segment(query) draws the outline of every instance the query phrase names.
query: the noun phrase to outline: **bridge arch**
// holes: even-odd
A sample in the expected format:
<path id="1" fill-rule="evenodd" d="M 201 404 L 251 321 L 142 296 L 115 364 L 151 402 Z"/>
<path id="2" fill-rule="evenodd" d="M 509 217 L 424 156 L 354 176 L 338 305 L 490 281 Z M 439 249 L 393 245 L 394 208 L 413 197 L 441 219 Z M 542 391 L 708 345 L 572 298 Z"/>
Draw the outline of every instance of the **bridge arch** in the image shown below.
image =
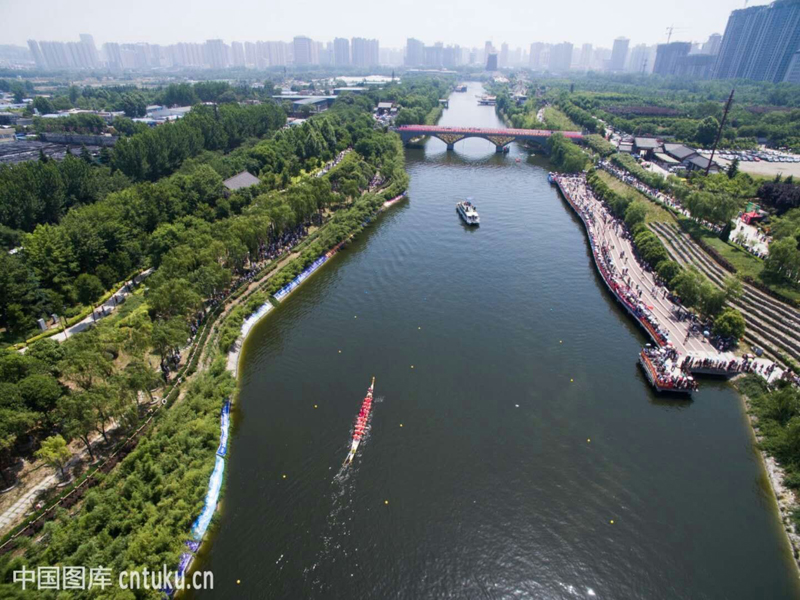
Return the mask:
<path id="1" fill-rule="evenodd" d="M 413 139 L 424 136 L 436 137 L 445 143 L 448 150 L 454 150 L 455 143 L 470 137 L 476 137 L 488 140 L 494 144 L 497 152 L 503 152 L 507 145 L 514 141 L 535 143 L 546 152 L 548 138 L 555 133 L 559 133 L 576 141 L 582 141 L 583 136 L 581 132 L 520 129 L 505 129 L 471 128 L 417 125 L 407 125 L 394 128 L 405 145 Z"/>

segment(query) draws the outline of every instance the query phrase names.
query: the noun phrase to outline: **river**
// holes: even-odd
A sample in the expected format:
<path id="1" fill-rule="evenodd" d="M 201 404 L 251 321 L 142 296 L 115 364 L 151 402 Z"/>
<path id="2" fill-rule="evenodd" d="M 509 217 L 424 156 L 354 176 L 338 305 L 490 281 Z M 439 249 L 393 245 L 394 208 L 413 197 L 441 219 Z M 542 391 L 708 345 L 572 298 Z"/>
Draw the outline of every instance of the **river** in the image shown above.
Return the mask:
<path id="1" fill-rule="evenodd" d="M 408 149 L 409 199 L 380 216 L 365 232 L 254 328 L 246 343 L 240 368 L 241 388 L 218 528 L 198 567 L 214 571 L 215 590 L 201 596 L 220 598 L 665 598 L 799 598 L 792 558 L 740 399 L 727 384 L 706 379 L 692 401 L 659 398 L 650 390 L 635 361 L 645 338 L 605 290 L 595 270 L 581 224 L 547 181 L 547 160 L 514 145 L 504 157 L 488 141 L 468 138 L 448 153 L 440 140 L 430 139 L 423 149 Z M 483 90 L 476 82 L 464 93 L 453 93 L 440 125 L 501 127 L 492 107 L 479 107 L 474 96 Z M 372 429 L 352 467 L 341 475 L 354 417 L 372 376 L 377 377 Z M 465 227 L 454 210 L 457 199 L 472 195 L 483 221 L 477 230 Z"/>

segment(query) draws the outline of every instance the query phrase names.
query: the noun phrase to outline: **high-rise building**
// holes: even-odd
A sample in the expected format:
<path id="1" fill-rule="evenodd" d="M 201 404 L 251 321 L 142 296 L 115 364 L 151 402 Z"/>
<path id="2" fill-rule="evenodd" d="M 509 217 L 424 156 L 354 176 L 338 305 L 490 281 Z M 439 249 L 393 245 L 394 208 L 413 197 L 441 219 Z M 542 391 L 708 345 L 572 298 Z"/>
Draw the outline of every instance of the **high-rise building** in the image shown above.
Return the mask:
<path id="1" fill-rule="evenodd" d="M 351 42 L 352 54 L 352 64 L 356 66 L 377 66 L 379 63 L 379 43 L 377 39 L 353 38 Z"/>
<path id="2" fill-rule="evenodd" d="M 497 53 L 493 52 L 489 52 L 487 55 L 486 67 L 486 71 L 498 71 L 498 57 Z"/>
<path id="3" fill-rule="evenodd" d="M 543 53 L 547 45 L 541 42 L 535 42 L 530 45 L 529 60 L 529 67 L 535 70 L 544 68 L 546 64 L 543 59 Z"/>
<path id="4" fill-rule="evenodd" d="M 630 49 L 629 56 L 626 66 L 626 71 L 633 73 L 643 74 L 651 71 L 653 66 L 651 56 L 651 47 L 644 44 L 639 44 Z"/>
<path id="5" fill-rule="evenodd" d="M 294 47 L 293 44 L 277 41 L 265 42 L 263 47 L 264 53 L 264 59 L 268 66 L 286 66 L 289 62 L 289 56 L 290 50 Z"/>
<path id="6" fill-rule="evenodd" d="M 232 66 L 237 67 L 244 67 L 246 64 L 244 48 L 243 44 L 241 42 L 233 41 L 230 46 L 231 54 L 231 62 Z"/>
<path id="7" fill-rule="evenodd" d="M 783 81 L 789 83 L 800 84 L 800 49 L 794 55 Z"/>
<path id="8" fill-rule="evenodd" d="M 35 40 L 28 40 L 27 42 L 31 53 L 34 59 L 37 69 L 44 70 L 48 68 L 47 62 L 43 54 L 37 41 Z"/>
<path id="9" fill-rule="evenodd" d="M 587 69 L 591 68 L 592 58 L 592 44 L 586 43 L 582 45 L 578 64 L 580 68 Z"/>
<path id="10" fill-rule="evenodd" d="M 609 68 L 610 71 L 615 72 L 619 72 L 624 70 L 628 53 L 628 49 L 630 40 L 628 38 L 620 37 L 614 40 Z"/>
<path id="11" fill-rule="evenodd" d="M 423 42 L 413 38 L 407 38 L 405 64 L 412 67 L 422 66 L 424 62 L 425 46 Z"/>
<path id="12" fill-rule="evenodd" d="M 257 44 L 252 42 L 245 42 L 244 45 L 245 59 L 245 63 L 248 68 L 257 67 L 258 63 Z"/>
<path id="13" fill-rule="evenodd" d="M 688 55 L 691 48 L 691 43 L 687 42 L 674 42 L 667 44 L 658 44 L 653 73 L 659 75 L 668 76 L 678 74 L 680 65 L 684 57 Z"/>
<path id="14" fill-rule="evenodd" d="M 448 46 L 442 49 L 442 66 L 448 69 L 452 69 L 456 67 L 460 64 L 461 52 L 461 48 L 457 45 L 453 46 Z"/>
<path id="15" fill-rule="evenodd" d="M 501 50 L 499 56 L 499 67 L 509 67 L 509 48 L 507 43 L 503 42 L 501 45 Z"/>
<path id="16" fill-rule="evenodd" d="M 220 69 L 225 68 L 229 65 L 228 56 L 228 46 L 220 39 L 212 39 L 205 42 L 204 52 L 205 54 L 205 63 L 211 68 Z"/>
<path id="17" fill-rule="evenodd" d="M 569 71 L 572 61 L 573 45 L 568 42 L 562 42 L 562 43 L 554 45 L 551 49 L 549 60 L 549 71 L 556 73 L 564 73 Z"/>
<path id="18" fill-rule="evenodd" d="M 350 41 L 345 38 L 335 38 L 333 44 L 333 63 L 337 66 L 346 66 L 351 64 L 350 49 Z"/>
<path id="19" fill-rule="evenodd" d="M 676 66 L 674 74 L 680 77 L 688 79 L 709 79 L 711 76 L 716 58 L 713 54 L 696 53 L 687 55 L 679 60 Z"/>
<path id="20" fill-rule="evenodd" d="M 80 42 L 88 64 L 88 68 L 98 68 L 100 65 L 99 53 L 98 52 L 92 35 L 88 34 L 80 34 L 79 36 Z"/>
<path id="21" fill-rule="evenodd" d="M 294 65 L 301 66 L 313 64 L 312 62 L 314 52 L 313 48 L 314 46 L 313 42 L 310 38 L 303 36 L 295 36 L 293 42 Z"/>
<path id="22" fill-rule="evenodd" d="M 778 0 L 770 4 L 735 10 L 730 15 L 720 47 L 718 57 L 713 70 L 713 78 L 740 78 L 776 82 L 780 82 L 785 79 L 794 56 L 800 45 L 800 0 Z"/>
<path id="23" fill-rule="evenodd" d="M 722 35 L 718 33 L 715 33 L 710 35 L 707 41 L 703 44 L 701 52 L 708 55 L 718 55 L 722 40 Z"/>

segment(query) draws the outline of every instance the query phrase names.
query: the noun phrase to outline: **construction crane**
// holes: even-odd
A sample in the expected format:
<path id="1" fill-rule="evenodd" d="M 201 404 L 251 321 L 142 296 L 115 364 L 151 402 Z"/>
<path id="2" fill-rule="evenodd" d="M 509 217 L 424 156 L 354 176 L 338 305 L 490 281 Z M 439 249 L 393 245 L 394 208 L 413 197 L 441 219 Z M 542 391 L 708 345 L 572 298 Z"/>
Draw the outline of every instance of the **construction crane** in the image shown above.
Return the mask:
<path id="1" fill-rule="evenodd" d="M 735 88 L 732 89 L 729 97 L 726 103 L 723 114 L 715 140 L 709 161 L 705 170 L 705 175 L 708 176 L 721 136 L 734 96 Z"/>
<path id="2" fill-rule="evenodd" d="M 685 29 L 684 27 L 675 27 L 674 25 L 670 25 L 670 26 L 666 28 L 667 36 L 667 42 L 669 45 L 673 32 L 678 31 Z"/>

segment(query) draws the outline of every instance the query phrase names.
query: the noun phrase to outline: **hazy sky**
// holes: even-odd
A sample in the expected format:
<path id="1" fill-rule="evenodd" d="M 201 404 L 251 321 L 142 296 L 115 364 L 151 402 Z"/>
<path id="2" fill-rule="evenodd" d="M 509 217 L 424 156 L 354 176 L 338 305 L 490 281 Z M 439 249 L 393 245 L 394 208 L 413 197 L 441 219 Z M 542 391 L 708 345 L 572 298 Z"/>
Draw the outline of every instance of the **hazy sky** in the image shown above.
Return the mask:
<path id="1" fill-rule="evenodd" d="M 529 45 L 532 41 L 586 43 L 607 47 L 619 36 L 629 37 L 632 43 L 666 43 L 666 27 L 672 24 L 676 27 L 672 40 L 703 41 L 713 32 L 723 33 L 730 11 L 744 6 L 744 0 L 508 0 L 499 2 L 488 0 L 461 0 L 457 3 L 432 0 L 324 0 L 61 0 L 0 0 L 1 43 L 25 44 L 27 39 L 75 41 L 79 33 L 92 33 L 98 46 L 107 41 L 160 43 L 199 42 L 212 38 L 221 38 L 226 41 L 289 40 L 296 35 L 306 35 L 318 41 L 328 41 L 336 37 L 359 37 L 378 38 L 384 47 L 403 47 L 407 37 L 415 37 L 429 44 L 439 41 L 467 46 L 481 46 L 490 39 L 498 48 L 504 40 L 512 47 Z M 749 5 L 764 4 L 765 0 L 752 0 Z"/>

